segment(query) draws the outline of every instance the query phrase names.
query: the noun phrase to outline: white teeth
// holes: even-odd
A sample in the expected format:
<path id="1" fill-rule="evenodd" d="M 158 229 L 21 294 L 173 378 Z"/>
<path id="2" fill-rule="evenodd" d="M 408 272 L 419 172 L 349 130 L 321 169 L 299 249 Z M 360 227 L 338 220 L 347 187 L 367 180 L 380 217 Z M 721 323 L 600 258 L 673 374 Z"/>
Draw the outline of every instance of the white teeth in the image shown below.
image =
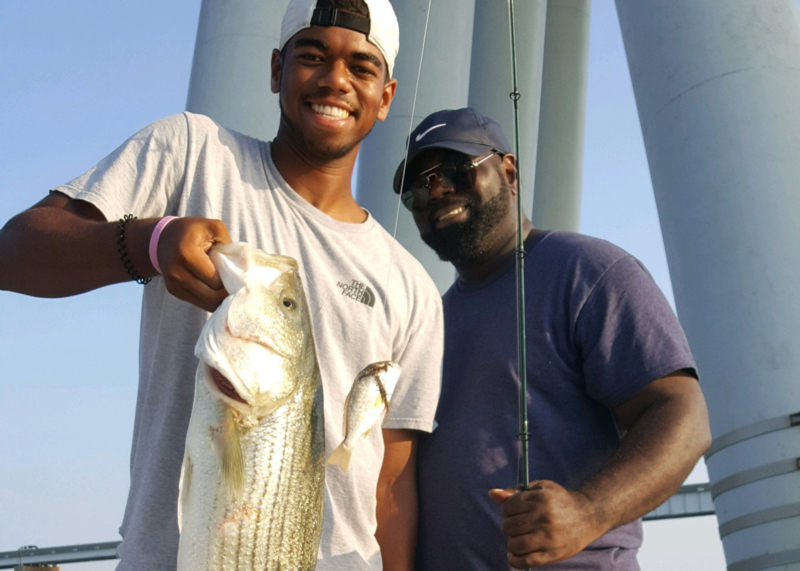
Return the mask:
<path id="1" fill-rule="evenodd" d="M 440 217 L 439 217 L 438 221 L 442 221 L 454 216 L 464 211 L 465 209 L 464 207 L 460 207 L 448 213 Z"/>
<path id="2" fill-rule="evenodd" d="M 327 118 L 336 119 L 345 119 L 350 115 L 349 111 L 337 107 L 326 105 L 312 104 L 312 110 L 317 114 Z"/>

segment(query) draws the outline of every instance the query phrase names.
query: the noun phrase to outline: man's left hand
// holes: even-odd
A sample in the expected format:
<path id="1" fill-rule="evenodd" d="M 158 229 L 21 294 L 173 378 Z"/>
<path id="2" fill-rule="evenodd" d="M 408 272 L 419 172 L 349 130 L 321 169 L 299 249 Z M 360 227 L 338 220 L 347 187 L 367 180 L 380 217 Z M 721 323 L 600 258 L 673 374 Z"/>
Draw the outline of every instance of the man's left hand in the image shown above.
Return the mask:
<path id="1" fill-rule="evenodd" d="M 595 509 L 589 498 L 577 491 L 570 491 L 552 481 L 540 480 L 531 482 L 529 491 L 521 491 L 513 488 L 504 490 L 494 489 L 489 492 L 491 498 L 500 504 L 504 519 L 502 527 L 503 533 L 508 536 L 508 559 L 511 566 L 521 569 L 535 567 L 568 559 L 581 551 L 590 543 L 607 531 L 601 525 Z"/>

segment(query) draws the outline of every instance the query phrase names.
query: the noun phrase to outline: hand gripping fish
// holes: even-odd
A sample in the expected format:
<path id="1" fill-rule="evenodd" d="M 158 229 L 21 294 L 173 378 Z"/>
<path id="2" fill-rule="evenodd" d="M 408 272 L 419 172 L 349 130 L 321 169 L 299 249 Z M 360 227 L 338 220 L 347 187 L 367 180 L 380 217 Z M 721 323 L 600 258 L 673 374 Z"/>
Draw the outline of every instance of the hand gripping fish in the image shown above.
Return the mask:
<path id="1" fill-rule="evenodd" d="M 209 254 L 230 294 L 205 324 L 194 351 L 200 360 L 196 375 L 195 396 L 188 430 L 181 478 L 179 508 L 180 537 L 178 559 L 178 571 L 310 571 L 315 568 L 322 524 L 324 481 L 323 395 L 308 307 L 294 259 L 268 254 L 242 243 L 214 246 Z"/>
<path id="2" fill-rule="evenodd" d="M 326 463 L 337 465 L 344 471 L 348 470 L 352 452 L 358 441 L 367 436 L 382 413 L 388 410 L 392 394 L 399 378 L 401 371 L 400 365 L 391 361 L 385 361 L 370 364 L 358 374 L 345 401 L 344 410 L 343 430 L 345 434 L 344 440 L 331 454 Z"/>

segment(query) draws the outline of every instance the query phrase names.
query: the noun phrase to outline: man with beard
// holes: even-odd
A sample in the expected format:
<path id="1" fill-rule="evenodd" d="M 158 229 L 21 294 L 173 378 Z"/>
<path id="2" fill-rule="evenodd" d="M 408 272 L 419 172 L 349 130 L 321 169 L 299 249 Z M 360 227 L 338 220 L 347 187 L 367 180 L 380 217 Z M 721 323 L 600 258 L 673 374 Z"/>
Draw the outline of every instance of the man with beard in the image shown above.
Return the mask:
<path id="1" fill-rule="evenodd" d="M 140 380 L 131 459 L 131 487 L 121 532 L 120 571 L 174 569 L 178 542 L 177 503 L 179 474 L 192 402 L 196 362 L 192 349 L 208 316 L 227 295 L 207 254 L 213 244 L 244 240 L 266 251 L 296 258 L 308 295 L 325 396 L 325 446 L 329 453 L 342 441 L 344 400 L 357 373 L 376 358 L 397 360 L 403 368 L 383 430 L 375 430 L 361 443 L 346 474 L 337 467 L 327 468 L 324 522 L 318 570 L 368 570 L 412 569 L 417 516 L 415 456 L 418 431 L 431 431 L 439 389 L 442 327 L 440 298 L 425 270 L 353 200 L 350 183 L 358 148 L 375 123 L 386 118 L 397 85 L 391 74 L 399 43 L 399 26 L 389 0 L 291 0 L 282 23 L 280 44 L 272 55 L 272 91 L 279 94 L 281 119 L 277 136 L 270 144 L 227 130 L 208 117 L 187 113 L 163 119 L 143 129 L 87 173 L 58 188 L 38 204 L 9 221 L 0 233 L 0 288 L 48 298 L 71 295 L 131 279 L 150 283 L 144 289 L 140 359 Z M 386 283 L 390 263 L 393 279 Z"/>
<path id="2" fill-rule="evenodd" d="M 572 233 L 538 230 L 524 217 L 527 351 L 531 481 L 529 491 L 519 491 L 517 335 L 515 258 L 517 173 L 515 159 L 498 124 L 469 109 L 433 113 L 411 133 L 407 170 L 402 163 L 395 176 L 395 189 L 411 212 L 425 242 L 458 270 L 457 280 L 443 298 L 445 314 L 445 351 L 442 392 L 436 416 L 438 428 L 420 439 L 418 458 L 420 513 L 416 571 L 495 571 L 511 566 L 571 570 L 637 570 L 636 553 L 642 540 L 641 516 L 665 501 L 678 488 L 710 443 L 707 413 L 692 355 L 674 314 L 648 273 L 635 258 L 607 242 Z"/>

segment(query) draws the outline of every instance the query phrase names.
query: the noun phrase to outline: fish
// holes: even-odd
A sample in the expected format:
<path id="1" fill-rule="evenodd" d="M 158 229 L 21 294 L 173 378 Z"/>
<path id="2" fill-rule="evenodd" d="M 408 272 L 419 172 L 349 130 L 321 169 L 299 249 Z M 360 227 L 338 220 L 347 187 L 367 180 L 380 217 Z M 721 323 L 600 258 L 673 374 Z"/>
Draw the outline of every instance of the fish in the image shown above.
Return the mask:
<path id="1" fill-rule="evenodd" d="M 209 254 L 229 295 L 205 323 L 194 351 L 199 360 L 195 378 L 195 394 L 188 428 L 180 482 L 178 510 L 180 528 L 177 571 L 312 571 L 316 565 L 322 526 L 324 498 L 324 437 L 323 392 L 308 306 L 295 259 L 266 253 L 245 243 L 214 245 Z"/>
<path id="2" fill-rule="evenodd" d="M 389 409 L 391 397 L 401 373 L 401 367 L 398 363 L 391 361 L 381 361 L 368 365 L 356 377 L 346 399 L 344 407 L 343 429 L 345 437 L 341 444 L 335 449 L 327 459 L 326 463 L 338 466 L 342 471 L 347 472 L 353 451 L 358 442 L 367 436 L 381 415 Z"/>

